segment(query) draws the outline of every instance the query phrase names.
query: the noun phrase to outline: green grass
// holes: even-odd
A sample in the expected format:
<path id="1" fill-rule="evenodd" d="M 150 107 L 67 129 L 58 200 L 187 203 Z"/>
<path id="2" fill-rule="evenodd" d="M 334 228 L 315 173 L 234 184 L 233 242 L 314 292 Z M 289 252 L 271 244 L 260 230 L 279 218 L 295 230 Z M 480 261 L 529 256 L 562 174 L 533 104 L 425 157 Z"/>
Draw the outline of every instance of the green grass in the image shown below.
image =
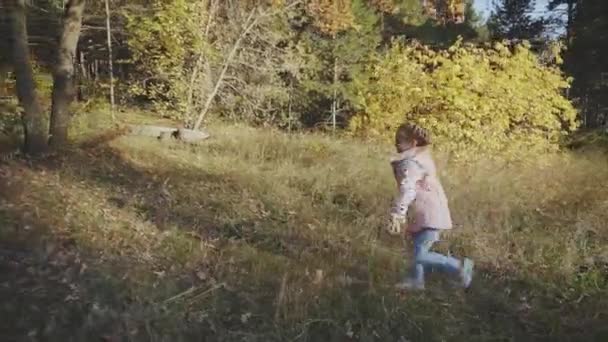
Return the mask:
<path id="1" fill-rule="evenodd" d="M 160 143 L 152 139 L 126 137 L 105 141 L 89 133 L 76 135 L 80 143 L 62 155 L 35 162 L 11 161 L 0 165 L 0 294 L 2 298 L 0 332 L 6 341 L 240 341 L 583 341 L 605 341 L 608 337 L 608 227 L 608 158 L 599 154 L 562 154 L 515 162 L 475 159 L 456 161 L 437 156 L 457 226 L 437 248 L 476 259 L 477 272 L 473 288 L 466 294 L 434 276 L 426 293 L 398 294 L 391 287 L 403 274 L 408 257 L 401 241 L 378 234 L 395 189 L 387 159 L 389 147 L 349 139 L 307 134 L 287 135 L 276 131 L 216 124 L 209 128 L 213 137 L 199 146 Z M 129 115 L 128 120 L 140 122 L 145 118 Z M 78 128 L 92 125 L 83 119 Z"/>

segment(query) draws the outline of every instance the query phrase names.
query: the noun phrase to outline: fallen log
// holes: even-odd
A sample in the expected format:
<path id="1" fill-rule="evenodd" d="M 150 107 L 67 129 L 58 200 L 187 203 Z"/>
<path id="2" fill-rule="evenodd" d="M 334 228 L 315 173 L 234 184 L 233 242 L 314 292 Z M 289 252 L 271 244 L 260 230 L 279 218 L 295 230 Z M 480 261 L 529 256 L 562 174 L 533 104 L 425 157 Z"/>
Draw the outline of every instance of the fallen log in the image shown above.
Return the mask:
<path id="1" fill-rule="evenodd" d="M 153 137 L 158 138 L 161 134 L 166 133 L 170 134 L 178 130 L 175 128 L 161 126 L 143 125 L 128 125 L 130 135 L 143 136 Z"/>
<path id="2" fill-rule="evenodd" d="M 185 142 L 192 143 L 204 140 L 210 137 L 210 136 L 207 132 L 199 130 L 187 129 L 182 128 L 178 129 L 176 134 L 178 139 Z"/>

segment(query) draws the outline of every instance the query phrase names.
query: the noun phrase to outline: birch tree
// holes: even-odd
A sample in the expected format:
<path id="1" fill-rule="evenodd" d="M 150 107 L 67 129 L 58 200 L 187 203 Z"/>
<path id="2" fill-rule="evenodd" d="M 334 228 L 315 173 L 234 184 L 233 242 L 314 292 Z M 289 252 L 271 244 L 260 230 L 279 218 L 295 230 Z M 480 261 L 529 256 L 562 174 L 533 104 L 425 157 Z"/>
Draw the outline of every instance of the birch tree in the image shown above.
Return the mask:
<path id="1" fill-rule="evenodd" d="M 85 4 L 86 0 L 70 0 L 65 4 L 62 27 L 62 30 L 58 46 L 57 57 L 56 63 L 54 68 L 53 77 L 54 82 L 52 96 L 52 105 L 50 121 L 50 144 L 54 147 L 59 147 L 65 144 L 68 138 L 68 128 L 70 116 L 69 107 L 75 96 L 74 73 L 74 68 L 76 57 L 76 49 L 80 35 Z"/>

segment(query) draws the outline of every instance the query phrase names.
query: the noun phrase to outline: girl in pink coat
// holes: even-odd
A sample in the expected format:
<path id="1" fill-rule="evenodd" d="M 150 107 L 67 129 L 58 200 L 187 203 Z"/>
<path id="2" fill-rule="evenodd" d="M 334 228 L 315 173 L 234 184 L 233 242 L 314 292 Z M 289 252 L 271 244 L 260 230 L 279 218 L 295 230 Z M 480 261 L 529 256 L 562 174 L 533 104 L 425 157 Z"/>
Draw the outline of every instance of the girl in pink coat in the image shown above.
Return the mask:
<path id="1" fill-rule="evenodd" d="M 399 193 L 394 202 L 388 227 L 388 232 L 394 235 L 400 234 L 404 226 L 407 226 L 406 231 L 412 236 L 414 245 L 414 264 L 408 276 L 400 283 L 395 286 L 402 290 L 409 289 L 424 290 L 424 272 L 433 269 L 457 277 L 464 288 L 468 288 L 471 284 L 473 272 L 473 262 L 465 257 L 463 261 L 431 251 L 433 244 L 438 241 L 442 230 L 452 229 L 452 222 L 445 192 L 437 176 L 435 164 L 432 158 L 430 148 L 430 138 L 428 132 L 419 126 L 411 124 L 404 124 L 397 129 L 395 142 L 398 154 L 391 160 L 393 170 L 399 189 Z M 410 205 L 412 222 L 408 225 L 406 218 Z"/>

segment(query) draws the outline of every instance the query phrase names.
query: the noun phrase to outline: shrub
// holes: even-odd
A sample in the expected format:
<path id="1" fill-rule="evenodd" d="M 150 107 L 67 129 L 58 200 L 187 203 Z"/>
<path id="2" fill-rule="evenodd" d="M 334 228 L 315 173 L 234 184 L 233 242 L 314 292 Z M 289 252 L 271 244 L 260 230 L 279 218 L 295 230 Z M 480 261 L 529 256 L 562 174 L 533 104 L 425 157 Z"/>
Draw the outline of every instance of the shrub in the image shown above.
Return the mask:
<path id="1" fill-rule="evenodd" d="M 395 128 L 404 121 L 412 121 L 427 127 L 436 137 L 435 141 L 443 148 L 454 149 L 471 148 L 475 150 L 491 152 L 499 150 L 555 150 L 566 133 L 577 127 L 576 111 L 563 94 L 563 90 L 569 87 L 569 82 L 556 67 L 542 65 L 526 44 L 510 48 L 499 43 L 491 47 L 476 47 L 458 42 L 447 50 L 436 51 L 415 43 L 409 44 L 395 43 L 385 56 L 369 67 L 371 77 L 356 79 L 358 114 L 351 120 L 350 129 L 354 133 L 383 138 L 391 137 Z"/>
<path id="2" fill-rule="evenodd" d="M 139 73 L 133 81 L 130 90 L 131 94 L 145 98 L 151 101 L 155 110 L 161 113 L 180 117 L 185 114 L 187 93 L 195 57 L 193 53 L 201 51 L 204 44 L 201 35 L 197 33 L 201 30 L 200 23 L 204 18 L 204 13 L 197 7 L 198 3 L 192 3 L 182 0 L 162 1 L 154 0 L 147 12 L 126 12 L 129 49 L 132 55 L 132 60 L 137 66 Z"/>

